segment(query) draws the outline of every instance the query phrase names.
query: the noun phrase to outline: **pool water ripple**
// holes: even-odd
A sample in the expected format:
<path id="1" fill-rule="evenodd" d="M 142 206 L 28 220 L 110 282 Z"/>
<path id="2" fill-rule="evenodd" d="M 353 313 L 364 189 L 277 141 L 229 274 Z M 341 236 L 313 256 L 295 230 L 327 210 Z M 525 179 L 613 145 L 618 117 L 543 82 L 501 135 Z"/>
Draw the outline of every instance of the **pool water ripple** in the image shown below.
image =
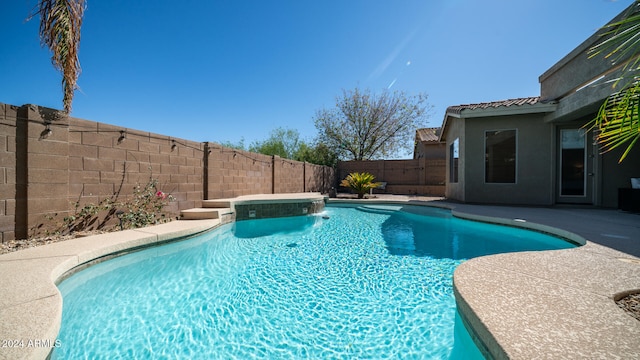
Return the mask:
<path id="1" fill-rule="evenodd" d="M 472 230 L 445 231 L 464 224 L 441 210 L 433 210 L 434 217 L 427 217 L 411 207 L 409 212 L 387 211 L 383 208 L 363 211 L 353 207 L 327 207 L 328 219 L 318 216 L 248 221 L 227 225 L 197 238 L 135 253 L 99 264 L 74 275 L 60 285 L 64 301 L 62 329 L 59 338 L 63 346 L 53 352 L 52 359 L 169 358 L 173 359 L 354 358 L 442 358 L 479 356 L 478 350 L 460 335 L 469 337 L 457 322 L 452 286 L 453 269 L 467 258 L 447 255 L 494 252 L 490 239 L 477 235 L 487 230 L 491 237 L 516 238 L 518 246 L 496 246 L 503 251 L 567 248 L 571 245 L 545 235 L 472 222 Z"/>

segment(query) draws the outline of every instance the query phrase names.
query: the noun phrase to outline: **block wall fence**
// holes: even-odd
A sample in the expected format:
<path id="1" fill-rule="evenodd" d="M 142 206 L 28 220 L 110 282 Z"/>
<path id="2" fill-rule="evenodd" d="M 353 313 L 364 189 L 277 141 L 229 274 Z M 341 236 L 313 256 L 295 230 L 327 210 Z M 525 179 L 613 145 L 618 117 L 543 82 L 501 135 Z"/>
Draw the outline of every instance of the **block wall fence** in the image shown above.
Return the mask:
<path id="1" fill-rule="evenodd" d="M 373 193 L 381 193 L 415 195 L 423 195 L 443 197 L 445 193 L 445 188 L 446 160 L 442 159 L 434 159 L 418 158 L 420 159 L 398 160 L 351 161 L 343 162 L 339 162 L 337 168 L 337 179 L 344 179 L 349 173 L 356 172 L 368 172 L 375 176 L 375 181 L 387 182 L 385 189 L 376 189 Z"/>
<path id="2" fill-rule="evenodd" d="M 62 218 L 72 211 L 76 202 L 83 206 L 112 196 L 125 197 L 131 195 L 136 185 L 145 185 L 151 178 L 158 179 L 158 189 L 173 196 L 176 200 L 168 204 L 167 212 L 172 216 L 177 216 L 181 210 L 200 206 L 203 199 L 229 198 L 244 195 L 270 193 L 316 192 L 326 193 L 337 184 L 334 168 L 227 148 L 211 142 L 197 142 L 60 115 L 58 111 L 33 105 L 14 106 L 0 103 L 0 241 L 24 239 L 32 235 L 35 228 L 49 216 L 56 214 Z"/>

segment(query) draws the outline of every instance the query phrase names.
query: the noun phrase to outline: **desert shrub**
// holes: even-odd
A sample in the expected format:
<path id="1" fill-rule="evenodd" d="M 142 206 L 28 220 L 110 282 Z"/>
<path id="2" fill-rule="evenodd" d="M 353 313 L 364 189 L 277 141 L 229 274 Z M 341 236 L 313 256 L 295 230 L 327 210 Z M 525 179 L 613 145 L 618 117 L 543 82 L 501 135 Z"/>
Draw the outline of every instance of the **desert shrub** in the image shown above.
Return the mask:
<path id="1" fill-rule="evenodd" d="M 53 225 L 38 224 L 31 232 L 31 238 L 43 234 L 47 236 L 56 235 L 67 235 L 78 232 L 96 230 L 109 231 L 138 228 L 171 220 L 163 209 L 168 203 L 175 200 L 173 196 L 158 189 L 158 180 L 151 177 L 145 185 L 138 184 L 134 187 L 132 195 L 128 196 L 121 200 L 119 194 L 115 194 L 96 203 L 87 203 L 82 205 L 79 199 L 74 203 L 72 212 L 56 223 L 59 214 L 45 216 L 45 220 Z"/>
<path id="2" fill-rule="evenodd" d="M 372 174 L 364 172 L 360 173 L 355 172 L 349 174 L 346 178 L 342 180 L 340 186 L 347 187 L 351 189 L 358 194 L 358 198 L 362 199 L 366 193 L 367 193 L 372 189 L 379 187 L 382 184 L 378 182 L 374 182 L 375 178 Z"/>

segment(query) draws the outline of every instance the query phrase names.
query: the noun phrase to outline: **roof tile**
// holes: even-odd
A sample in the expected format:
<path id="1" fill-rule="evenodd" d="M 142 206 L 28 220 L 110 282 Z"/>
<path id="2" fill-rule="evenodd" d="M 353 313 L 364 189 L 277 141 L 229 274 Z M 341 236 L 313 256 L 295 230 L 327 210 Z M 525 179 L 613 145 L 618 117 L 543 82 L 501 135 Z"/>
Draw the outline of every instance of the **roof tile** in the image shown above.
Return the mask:
<path id="1" fill-rule="evenodd" d="M 441 129 L 440 127 L 435 127 L 433 128 L 421 128 L 416 130 L 416 136 L 417 140 L 427 142 L 438 142 Z"/>
<path id="2" fill-rule="evenodd" d="M 487 102 L 474 104 L 467 104 L 461 105 L 451 106 L 447 108 L 446 113 L 459 114 L 464 110 L 471 110 L 503 107 L 529 105 L 534 105 L 539 102 L 540 98 L 539 95 L 535 97 L 531 97 L 511 99 L 504 100 L 491 102 Z"/>

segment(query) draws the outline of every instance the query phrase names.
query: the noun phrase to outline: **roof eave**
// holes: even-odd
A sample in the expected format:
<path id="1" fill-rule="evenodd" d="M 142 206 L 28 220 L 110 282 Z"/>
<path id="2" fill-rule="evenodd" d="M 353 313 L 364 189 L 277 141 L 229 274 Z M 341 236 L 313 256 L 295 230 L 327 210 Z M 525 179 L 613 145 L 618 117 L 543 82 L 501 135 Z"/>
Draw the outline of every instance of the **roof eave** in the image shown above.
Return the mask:
<path id="1" fill-rule="evenodd" d="M 445 136 L 446 130 L 448 123 L 447 119 L 450 117 L 460 118 L 459 114 L 452 113 L 446 112 L 441 127 L 441 131 L 439 135 L 438 140 L 440 142 L 446 141 L 446 137 Z"/>
<path id="2" fill-rule="evenodd" d="M 547 103 L 537 103 L 533 105 L 517 105 L 497 107 L 493 107 L 478 109 L 464 109 L 458 114 L 446 114 L 449 116 L 460 118 L 473 118 L 482 117 L 501 116 L 516 115 L 542 113 L 550 113 L 556 110 L 557 104 L 556 102 L 549 102 Z"/>
<path id="3" fill-rule="evenodd" d="M 526 114 L 547 113 L 551 113 L 555 111 L 557 107 L 557 102 L 553 102 L 541 103 L 537 103 L 533 105 L 520 105 L 485 108 L 481 109 L 465 109 L 459 112 L 446 112 L 443 121 L 441 128 L 442 128 L 439 138 L 439 141 L 446 141 L 445 133 L 449 118 L 474 118 L 498 116 L 519 115 Z"/>

